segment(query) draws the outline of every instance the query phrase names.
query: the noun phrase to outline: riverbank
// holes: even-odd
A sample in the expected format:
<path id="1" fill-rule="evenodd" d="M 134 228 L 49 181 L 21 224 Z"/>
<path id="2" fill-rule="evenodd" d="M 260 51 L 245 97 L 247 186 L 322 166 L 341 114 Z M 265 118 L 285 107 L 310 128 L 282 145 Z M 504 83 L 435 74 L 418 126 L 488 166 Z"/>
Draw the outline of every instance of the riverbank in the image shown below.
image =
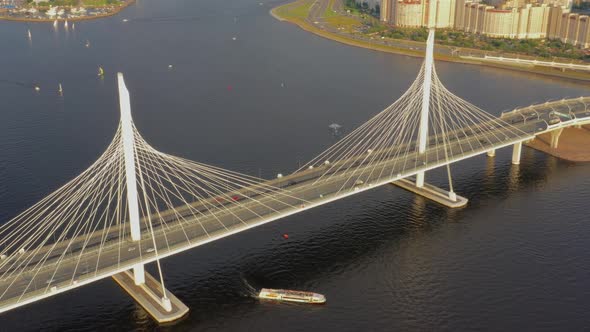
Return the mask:
<path id="1" fill-rule="evenodd" d="M 543 134 L 538 136 L 532 141 L 526 144 L 527 146 L 564 160 L 575 162 L 590 162 L 590 126 L 583 126 L 580 128 L 565 128 L 561 134 L 559 141 L 558 147 L 554 149 L 550 147 L 551 135 L 550 133 Z"/>
<path id="2" fill-rule="evenodd" d="M 376 39 L 372 37 L 368 40 L 350 33 L 354 27 L 355 21 L 351 17 L 336 14 L 331 8 L 335 0 L 324 0 L 329 2 L 323 6 L 309 0 L 298 0 L 274 8 L 269 12 L 275 19 L 295 24 L 304 30 L 315 34 L 319 36 L 352 46 L 360 47 L 377 51 L 423 58 L 424 53 L 423 49 L 424 43 L 405 40 L 389 39 L 389 45 L 381 39 Z M 557 68 L 494 63 L 462 58 L 453 54 L 459 51 L 465 54 L 471 52 L 477 53 L 481 50 L 460 49 L 438 44 L 435 47 L 435 60 L 478 65 L 530 73 L 570 80 L 590 82 L 590 72 L 586 72 L 570 70 L 564 70 Z M 312 13 L 317 15 L 311 18 Z"/>
<path id="3" fill-rule="evenodd" d="M 61 18 L 56 17 L 52 18 L 42 18 L 20 17 L 8 16 L 4 15 L 0 15 L 0 20 L 11 21 L 23 22 L 40 23 L 45 23 L 57 21 L 67 21 L 71 22 L 93 20 L 113 16 L 117 14 L 129 6 L 136 2 L 134 0 L 125 0 L 122 4 L 117 6 L 113 6 L 113 10 L 107 12 L 94 15 L 81 16 L 77 17 Z M 90 9 L 104 8 L 106 7 L 87 6 L 83 8 Z"/>

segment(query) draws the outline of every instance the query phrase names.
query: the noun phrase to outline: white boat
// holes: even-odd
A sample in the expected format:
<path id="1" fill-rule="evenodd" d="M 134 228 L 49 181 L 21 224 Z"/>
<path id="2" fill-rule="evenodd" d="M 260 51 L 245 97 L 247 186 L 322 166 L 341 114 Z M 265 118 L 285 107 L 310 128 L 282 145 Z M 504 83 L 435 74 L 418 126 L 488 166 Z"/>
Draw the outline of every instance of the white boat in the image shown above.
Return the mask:
<path id="1" fill-rule="evenodd" d="M 88 48 L 90 47 L 90 43 L 88 39 L 85 44 L 85 47 Z"/>
<path id="2" fill-rule="evenodd" d="M 46 15 L 49 17 L 55 17 L 57 14 L 57 8 L 55 7 L 50 6 L 50 9 L 46 11 Z"/>
<path id="3" fill-rule="evenodd" d="M 325 296 L 321 294 L 310 292 L 289 290 L 277 289 L 270 289 L 262 288 L 258 296 L 259 298 L 279 301 L 283 301 L 303 303 L 318 304 L 322 304 L 326 302 Z"/>

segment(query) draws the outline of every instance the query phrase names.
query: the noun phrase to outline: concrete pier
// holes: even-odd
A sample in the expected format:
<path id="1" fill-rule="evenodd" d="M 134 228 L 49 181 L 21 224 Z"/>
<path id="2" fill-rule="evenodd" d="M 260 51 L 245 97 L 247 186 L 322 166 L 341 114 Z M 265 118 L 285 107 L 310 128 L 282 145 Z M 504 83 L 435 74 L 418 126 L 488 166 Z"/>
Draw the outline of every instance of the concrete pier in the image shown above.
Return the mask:
<path id="1" fill-rule="evenodd" d="M 124 271 L 111 277 L 140 305 L 159 323 L 167 323 L 181 318 L 188 313 L 189 308 L 171 293 L 166 289 L 166 298 L 162 292 L 162 288 L 160 283 L 148 273 L 144 271 L 145 283 L 137 285 L 133 273 L 129 271 Z"/>
<path id="2" fill-rule="evenodd" d="M 422 187 L 418 187 L 415 183 L 413 179 L 402 179 L 391 183 L 409 191 L 434 201 L 445 206 L 452 208 L 458 208 L 467 205 L 468 199 L 458 195 L 456 193 L 447 191 L 427 183 L 424 183 Z"/>
<path id="3" fill-rule="evenodd" d="M 512 164 L 516 165 L 520 164 L 521 154 L 522 146 L 522 142 L 519 142 L 514 144 L 512 158 Z"/>
<path id="4" fill-rule="evenodd" d="M 550 132 L 551 136 L 550 146 L 552 149 L 556 149 L 558 148 L 559 140 L 560 137 L 564 129 L 565 128 L 560 128 Z"/>
<path id="5" fill-rule="evenodd" d="M 492 150 L 488 150 L 487 155 L 489 157 L 495 157 L 496 153 L 496 150 L 494 149 L 490 149 Z"/>

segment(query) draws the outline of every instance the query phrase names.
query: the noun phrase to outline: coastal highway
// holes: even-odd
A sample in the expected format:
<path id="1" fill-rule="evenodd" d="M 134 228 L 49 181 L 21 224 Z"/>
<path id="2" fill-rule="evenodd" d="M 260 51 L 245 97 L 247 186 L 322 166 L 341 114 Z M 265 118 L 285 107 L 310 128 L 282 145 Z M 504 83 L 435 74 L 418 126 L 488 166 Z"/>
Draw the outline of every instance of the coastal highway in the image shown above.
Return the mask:
<path id="1" fill-rule="evenodd" d="M 398 155 L 389 151 L 374 151 L 375 163 L 361 156 L 302 171 L 263 183 L 269 187 L 281 189 L 268 194 L 254 194 L 260 188 L 245 188 L 239 191 L 245 196 L 238 202 L 229 202 L 221 208 L 210 211 L 203 206 L 195 205 L 188 209 L 185 205 L 153 216 L 154 233 L 144 226 L 140 242 L 129 242 L 127 229 L 99 230 L 89 236 L 72 239 L 70 248 L 41 248 L 38 252 L 12 253 L 5 258 L 6 263 L 1 271 L 4 277 L 0 281 L 0 313 L 31 302 L 66 291 L 129 269 L 138 263 L 148 263 L 248 229 L 293 214 L 394 181 L 484 153 L 490 150 L 529 140 L 540 134 L 561 126 L 572 125 L 577 121 L 590 121 L 588 106 L 590 98 L 578 98 L 530 106 L 503 114 L 502 118 L 519 130 L 493 127 L 484 135 L 470 136 L 454 135 L 446 148 L 447 159 L 445 155 L 445 145 L 432 143 L 424 154 L 417 154 L 413 146 L 402 147 L 408 154 Z M 569 114 L 570 118 L 551 126 L 547 123 L 556 113 Z M 202 212 L 198 218 L 193 215 L 196 208 Z M 64 256 L 51 256 L 55 253 L 64 253 Z M 383 160 L 378 156 L 391 156 Z M 83 246 L 82 241 L 90 241 Z"/>

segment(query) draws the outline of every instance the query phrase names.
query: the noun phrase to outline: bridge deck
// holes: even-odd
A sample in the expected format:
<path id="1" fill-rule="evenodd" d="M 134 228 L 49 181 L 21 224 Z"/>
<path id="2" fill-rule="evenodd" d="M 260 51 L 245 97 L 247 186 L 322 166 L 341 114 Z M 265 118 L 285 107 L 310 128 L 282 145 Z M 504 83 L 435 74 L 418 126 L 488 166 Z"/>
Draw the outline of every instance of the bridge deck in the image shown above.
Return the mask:
<path id="1" fill-rule="evenodd" d="M 155 227 L 153 236 L 146 228 L 142 232 L 142 238 L 139 242 L 108 241 L 103 245 L 91 246 L 82 251 L 82 245 L 73 244 L 69 256 L 62 259 L 56 257 L 45 262 L 42 269 L 32 269 L 39 260 L 32 259 L 30 272 L 21 273 L 17 276 L 9 275 L 0 281 L 0 313 L 95 281 L 129 269 L 137 263 L 148 263 L 233 234 L 378 186 L 481 154 L 491 149 L 495 149 L 532 139 L 538 134 L 556 128 L 547 124 L 551 112 L 568 110 L 571 119 L 561 122 L 558 126 L 571 125 L 580 121 L 590 121 L 590 114 L 587 108 L 588 99 L 576 99 L 548 103 L 521 109 L 505 114 L 501 117 L 521 130 L 523 134 L 515 135 L 504 129 L 498 128 L 486 137 L 466 137 L 450 143 L 450 157 L 446 160 L 444 148 L 440 147 L 428 149 L 425 154 L 419 155 L 415 153 L 390 159 L 376 164 L 366 164 L 353 160 L 339 170 L 338 164 L 298 172 L 280 179 L 269 181 L 269 185 L 283 188 L 289 194 L 282 197 L 281 201 L 265 196 L 256 201 L 246 201 L 239 205 L 232 205 L 220 213 L 206 215 L 196 220 L 182 220 L 188 210 L 184 207 L 162 213 L 159 217 L 171 219 L 165 226 Z M 336 170 L 328 177 L 320 177 L 330 167 Z M 104 236 L 101 230 L 92 237 L 98 240 Z M 119 234 L 120 230 L 114 229 L 112 234 Z M 534 117 L 527 114 L 534 112 Z"/>

